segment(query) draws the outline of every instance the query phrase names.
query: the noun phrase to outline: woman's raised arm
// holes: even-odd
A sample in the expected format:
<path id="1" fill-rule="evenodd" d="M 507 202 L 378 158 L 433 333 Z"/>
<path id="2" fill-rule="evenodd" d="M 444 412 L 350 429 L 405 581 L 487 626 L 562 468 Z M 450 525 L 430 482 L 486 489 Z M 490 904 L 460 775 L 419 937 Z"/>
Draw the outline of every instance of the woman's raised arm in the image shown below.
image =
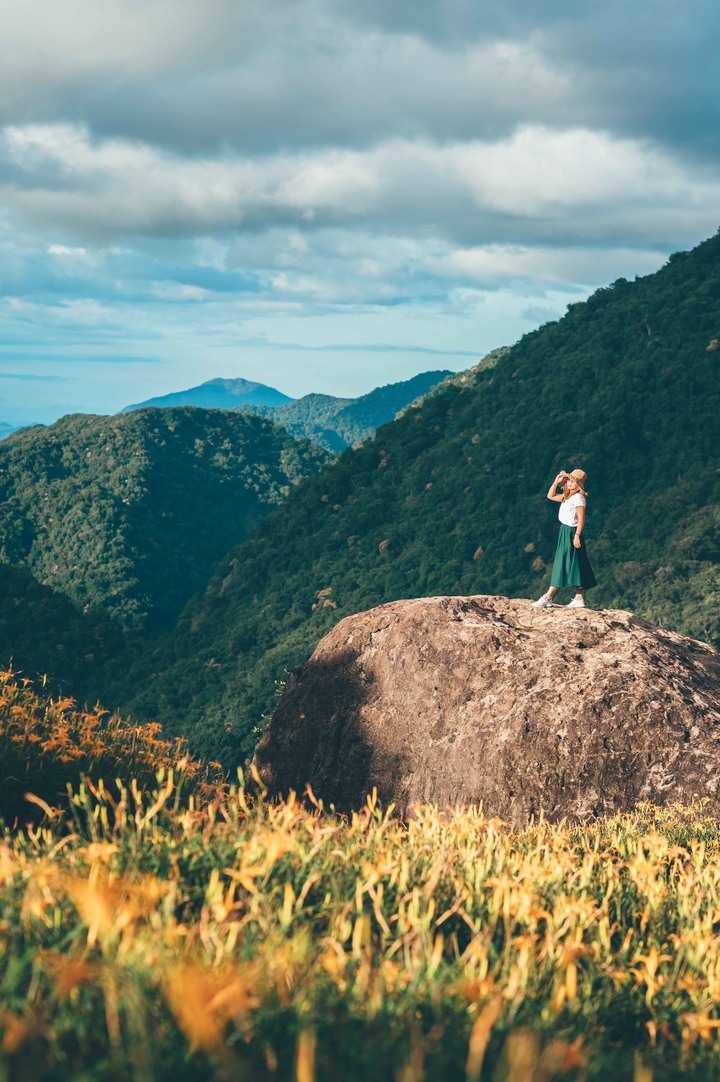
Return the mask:
<path id="1" fill-rule="evenodd" d="M 557 493 L 557 488 L 565 479 L 565 475 L 564 471 L 560 471 L 553 482 L 547 494 L 547 498 L 556 502 L 562 502 L 563 496 Z"/>

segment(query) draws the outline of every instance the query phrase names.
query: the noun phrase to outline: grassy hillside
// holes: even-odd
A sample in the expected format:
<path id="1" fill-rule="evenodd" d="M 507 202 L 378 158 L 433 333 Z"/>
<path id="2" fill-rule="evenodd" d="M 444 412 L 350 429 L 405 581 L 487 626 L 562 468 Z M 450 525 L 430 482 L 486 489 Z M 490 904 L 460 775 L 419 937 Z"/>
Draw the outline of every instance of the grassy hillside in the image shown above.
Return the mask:
<path id="1" fill-rule="evenodd" d="M 63 592 L 77 605 L 98 609 L 116 618 L 131 631 L 152 631 L 171 623 L 189 597 L 204 586 L 214 565 L 269 509 L 282 503 L 292 486 L 327 460 L 325 452 L 293 437 L 266 419 L 224 411 L 183 407 L 143 410 L 116 416 L 68 415 L 51 426 L 28 428 L 12 434 L 0 443 L 0 562 L 25 566 L 38 580 Z"/>
<path id="2" fill-rule="evenodd" d="M 687 253 L 677 253 L 659 273 L 631 282 L 620 280 L 571 308 L 563 319 L 528 335 L 489 368 L 481 366 L 434 394 L 295 489 L 280 512 L 265 519 L 253 537 L 223 559 L 207 589 L 190 602 L 175 629 L 127 675 L 115 680 L 112 696 L 125 708 L 189 735 L 196 750 L 231 763 L 251 751 L 262 716 L 273 708 L 276 685 L 289 667 L 304 660 L 320 636 L 342 616 L 394 598 L 449 593 L 492 593 L 531 597 L 547 585 L 556 536 L 556 509 L 544 495 L 558 467 L 584 467 L 589 473 L 588 548 L 600 582 L 590 599 L 597 606 L 631 608 L 672 628 L 720 645 L 720 282 L 720 236 Z"/>
<path id="3" fill-rule="evenodd" d="M 374 433 L 377 428 L 393 419 L 402 410 L 415 400 L 420 398 L 451 374 L 446 369 L 422 373 L 409 380 L 381 387 L 355 399 L 344 399 L 327 395 L 311 394 L 279 406 L 267 407 L 256 411 L 275 420 L 295 436 L 304 437 L 332 452 L 338 452 L 360 443 Z M 254 406 L 243 406 L 243 410 L 255 412 Z"/>

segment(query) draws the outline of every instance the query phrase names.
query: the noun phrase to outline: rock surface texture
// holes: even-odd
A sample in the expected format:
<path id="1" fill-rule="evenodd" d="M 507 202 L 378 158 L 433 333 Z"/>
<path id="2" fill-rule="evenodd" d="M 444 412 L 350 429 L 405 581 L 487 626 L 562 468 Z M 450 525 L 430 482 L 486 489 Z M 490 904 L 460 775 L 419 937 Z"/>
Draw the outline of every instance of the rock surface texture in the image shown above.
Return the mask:
<path id="1" fill-rule="evenodd" d="M 642 800 L 662 804 L 708 796 L 713 809 L 720 810 L 720 653 L 709 646 L 665 630 L 627 612 L 531 608 L 529 601 L 480 596 L 426 598 L 393 602 L 342 620 L 320 643 L 306 666 L 291 673 L 271 724 L 256 751 L 255 764 L 271 792 L 303 791 L 307 782 L 322 801 L 345 811 L 361 806 L 374 785 L 385 805 L 393 801 L 402 815 L 423 802 L 449 806 L 483 803 L 485 812 L 518 827 L 542 811 L 550 821 L 565 817 L 575 820 L 630 809 Z"/>

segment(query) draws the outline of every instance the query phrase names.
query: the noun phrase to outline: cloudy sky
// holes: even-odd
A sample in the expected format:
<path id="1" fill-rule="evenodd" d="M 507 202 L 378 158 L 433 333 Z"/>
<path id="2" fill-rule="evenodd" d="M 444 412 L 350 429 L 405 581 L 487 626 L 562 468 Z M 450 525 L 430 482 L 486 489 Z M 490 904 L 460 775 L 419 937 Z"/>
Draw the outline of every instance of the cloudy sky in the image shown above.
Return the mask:
<path id="1" fill-rule="evenodd" d="M 311 390 L 350 396 L 430 368 L 464 368 L 495 346 L 511 343 L 599 285 L 656 270 L 673 250 L 692 247 L 720 226 L 720 79 L 716 0 L 507 0 L 503 4 L 466 0 L 0 0 L 0 422 L 46 421 L 70 411 L 113 412 L 128 403 L 221 376 L 245 376 L 298 396 Z"/>

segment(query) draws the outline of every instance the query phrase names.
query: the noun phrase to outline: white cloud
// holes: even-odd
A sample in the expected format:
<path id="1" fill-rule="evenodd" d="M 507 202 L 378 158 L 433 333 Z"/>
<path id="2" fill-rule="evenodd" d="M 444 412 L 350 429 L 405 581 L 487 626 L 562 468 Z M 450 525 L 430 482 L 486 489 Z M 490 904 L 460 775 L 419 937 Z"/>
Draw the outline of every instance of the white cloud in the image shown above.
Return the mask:
<path id="1" fill-rule="evenodd" d="M 594 6 L 563 0 L 482 5 L 475 0 L 36 0 L 3 5 L 0 64 L 0 299 L 2 341 L 64 349 L 154 351 L 159 342 L 169 362 L 187 349 L 187 368 L 222 352 L 244 374 L 272 383 L 261 335 L 301 342 L 411 341 L 483 350 L 518 337 L 531 324 L 614 278 L 653 271 L 673 248 L 685 248 L 716 231 L 720 190 L 717 111 L 720 89 L 714 30 L 717 14 L 711 0 L 688 0 L 680 13 L 670 2 L 609 0 Z M 371 377 L 325 353 L 313 361 L 307 349 L 287 362 L 298 392 L 322 387 L 299 386 L 325 363 L 369 390 Z M 392 361 L 377 354 L 377 383 Z M 118 405 L 147 395 L 124 389 Z M 259 344 L 247 346 L 248 322 Z M 169 391 L 179 377 L 167 370 Z"/>
<path id="2" fill-rule="evenodd" d="M 657 211 L 691 213 L 710 228 L 720 201 L 720 178 L 703 176 L 649 144 L 580 129 L 559 131 L 527 126 L 505 139 L 439 145 L 423 140 L 391 140 L 365 150 L 322 150 L 245 158 L 228 154 L 213 158 L 183 158 L 154 147 L 120 139 L 94 140 L 83 125 L 17 125 L 4 130 L 1 145 L 24 181 L 4 184 L 0 196 L 30 221 L 102 240 L 124 234 L 170 235 L 218 234 L 240 228 L 265 229 L 274 224 L 293 227 L 293 234 L 327 225 L 357 226 L 368 229 L 441 236 L 508 243 L 546 233 L 549 224 L 567 239 L 611 232 L 631 214 L 635 217 L 634 235 L 642 234 L 644 215 L 655 225 Z"/>
<path id="3" fill-rule="evenodd" d="M 37 325 L 54 324 L 82 327 L 107 327 L 115 322 L 116 312 L 112 307 L 89 298 L 79 298 L 62 302 L 58 304 L 42 304 L 29 301 L 19 297 L 7 296 L 1 299 L 14 314 Z"/>
<path id="4" fill-rule="evenodd" d="M 347 146 L 383 136 L 420 134 L 441 128 L 458 136 L 478 131 L 478 108 L 504 125 L 516 123 L 518 111 L 539 118 L 541 108 L 568 102 L 568 72 L 562 63 L 547 61 L 529 41 L 513 41 L 493 33 L 449 48 L 445 42 L 432 43 L 415 32 L 389 32 L 385 27 L 359 24 L 332 0 L 265 0 L 261 3 L 239 3 L 234 0 L 103 0 L 37 0 L 31 5 L 13 4 L 3 18 L 4 49 L 0 65 L 0 120 L 18 120 L 17 100 L 24 101 L 23 116 L 84 116 L 98 130 L 120 132 L 183 148 L 220 145 L 224 141 L 246 146 L 330 144 Z"/>
<path id="5" fill-rule="evenodd" d="M 82 275 L 87 273 L 88 269 L 97 266 L 98 262 L 97 257 L 85 247 L 70 246 L 61 244 L 50 244 L 47 249 L 48 255 L 55 257 L 55 261 L 60 267 L 63 274 L 70 275 Z"/>
<path id="6" fill-rule="evenodd" d="M 181 283 L 165 281 L 167 282 L 154 282 L 150 288 L 152 295 L 162 300 L 173 301 L 202 301 L 208 299 L 212 296 L 212 292 L 201 287 Z"/>
<path id="7" fill-rule="evenodd" d="M 596 286 L 610 282 L 627 273 L 627 268 L 632 267 L 635 274 L 651 273 L 658 267 L 658 254 L 656 250 L 642 250 L 623 248 L 525 246 L 493 244 L 468 248 L 457 248 L 430 262 L 427 268 L 452 280 L 460 278 L 479 283 L 488 288 L 507 281 L 545 283 L 549 286 L 572 282 L 588 286 Z"/>
<path id="8" fill-rule="evenodd" d="M 239 21 L 233 18 L 233 4 L 226 0 L 154 0 L 151 4 L 128 0 L 33 0 L 32 4 L 8 3 L 3 10 L 3 38 L 8 47 L 3 58 L 5 71 L 17 79 L 24 75 L 66 77 L 88 72 L 107 77 L 130 73 L 166 72 L 179 66 L 206 63 L 210 56 L 222 55 L 228 34 Z M 244 19 L 247 40 L 250 23 Z"/>

